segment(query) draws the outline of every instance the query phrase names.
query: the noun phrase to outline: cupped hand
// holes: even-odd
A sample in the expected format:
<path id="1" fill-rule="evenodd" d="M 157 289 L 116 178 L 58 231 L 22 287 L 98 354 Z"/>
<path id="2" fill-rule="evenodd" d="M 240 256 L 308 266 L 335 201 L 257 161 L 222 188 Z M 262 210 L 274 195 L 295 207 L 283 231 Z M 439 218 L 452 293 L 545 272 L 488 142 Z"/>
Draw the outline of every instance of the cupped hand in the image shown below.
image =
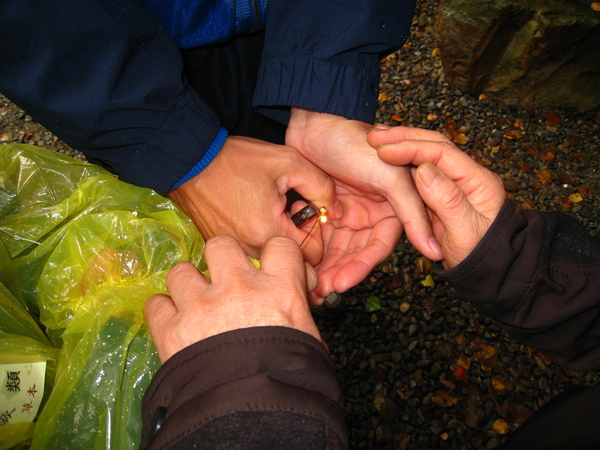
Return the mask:
<path id="1" fill-rule="evenodd" d="M 319 283 L 312 295 L 312 303 L 317 305 L 322 304 L 324 298 L 332 292 L 343 292 L 364 280 L 373 269 L 387 258 L 394 250 L 402 231 L 402 226 L 390 204 L 385 198 L 364 192 L 339 180 L 335 179 L 337 197 L 345 212 L 341 218 L 327 220 L 325 224 L 320 224 L 323 241 L 326 249 L 322 262 L 318 265 Z"/>
<path id="2" fill-rule="evenodd" d="M 434 232 L 442 247 L 444 268 L 450 269 L 462 262 L 475 248 L 492 224 L 506 200 L 506 193 L 500 177 L 479 164 L 455 146 L 441 133 L 429 130 L 405 127 L 390 128 L 377 125 L 374 130 L 369 133 L 368 140 L 377 150 L 379 157 L 388 164 L 405 166 L 410 165 L 418 166 L 414 176 L 416 186 L 421 196 L 431 211 Z"/>
<path id="3" fill-rule="evenodd" d="M 282 326 L 297 329 L 322 340 L 311 315 L 306 294 L 316 286 L 316 275 L 313 268 L 305 262 L 297 243 L 286 237 L 272 237 L 265 243 L 261 257 L 261 268 L 257 269 L 251 263 L 239 243 L 231 236 L 223 235 L 207 240 L 205 254 L 210 274 L 210 281 L 189 262 L 180 263 L 171 270 L 167 278 L 167 288 L 170 295 L 158 294 L 149 298 L 144 309 L 148 325 L 162 363 L 182 349 L 197 342 L 215 335 L 238 329 L 265 326 Z"/>
<path id="4" fill-rule="evenodd" d="M 237 238 L 248 255 L 258 258 L 262 244 L 270 237 L 278 235 L 287 236 L 300 243 L 306 234 L 303 230 L 295 227 L 286 210 L 286 193 L 292 188 L 313 204 L 326 206 L 334 218 L 341 207 L 335 205 L 335 193 L 332 179 L 291 147 L 278 145 L 255 139 L 234 136 L 228 138 L 222 149 L 208 167 L 195 177 L 168 193 L 169 197 L 191 218 L 205 239 L 222 234 L 228 234 Z M 318 238 L 306 243 L 302 248 L 306 260 L 314 265 L 321 260 L 323 253 L 322 239 Z"/>
<path id="5" fill-rule="evenodd" d="M 377 265 L 393 252 L 403 227 L 414 246 L 430 259 L 442 259 L 441 250 L 434 237 L 427 211 L 417 191 L 408 168 L 388 165 L 379 159 L 375 150 L 367 141 L 367 133 L 373 126 L 362 122 L 353 121 L 337 116 L 293 108 L 286 136 L 286 144 L 295 147 L 312 162 L 334 178 L 338 195 L 345 192 L 347 196 L 344 206 L 343 217 L 337 228 L 329 232 L 324 252 L 323 262 L 319 268 L 320 283 L 317 292 L 320 296 L 327 295 L 330 289 L 346 289 L 358 283 Z M 364 216 L 366 211 L 370 220 L 352 223 L 353 218 Z M 359 246 L 368 243 L 366 247 L 358 251 Z M 400 221 L 392 220 L 392 212 Z M 334 273 L 341 270 L 339 277 Z M 379 227 L 377 222 L 384 220 Z M 363 226 L 369 221 L 368 227 Z"/>

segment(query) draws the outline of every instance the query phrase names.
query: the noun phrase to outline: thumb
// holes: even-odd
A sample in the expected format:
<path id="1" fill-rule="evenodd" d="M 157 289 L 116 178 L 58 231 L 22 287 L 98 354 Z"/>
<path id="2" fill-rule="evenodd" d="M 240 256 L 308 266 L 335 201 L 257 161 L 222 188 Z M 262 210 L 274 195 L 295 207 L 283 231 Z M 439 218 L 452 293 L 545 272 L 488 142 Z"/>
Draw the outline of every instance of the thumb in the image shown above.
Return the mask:
<path id="1" fill-rule="evenodd" d="M 461 189 L 457 186 L 455 182 L 443 174 L 433 162 L 427 162 L 418 167 L 415 176 L 415 182 L 422 198 L 429 208 L 434 211 L 444 226 L 447 233 L 461 228 L 464 232 L 469 226 L 469 219 L 472 218 L 474 211 L 471 205 Z"/>
<path id="2" fill-rule="evenodd" d="M 315 290 L 318 285 L 318 276 L 316 271 L 313 266 L 306 262 L 305 261 L 306 282 L 307 288 L 307 292 L 311 293 Z"/>

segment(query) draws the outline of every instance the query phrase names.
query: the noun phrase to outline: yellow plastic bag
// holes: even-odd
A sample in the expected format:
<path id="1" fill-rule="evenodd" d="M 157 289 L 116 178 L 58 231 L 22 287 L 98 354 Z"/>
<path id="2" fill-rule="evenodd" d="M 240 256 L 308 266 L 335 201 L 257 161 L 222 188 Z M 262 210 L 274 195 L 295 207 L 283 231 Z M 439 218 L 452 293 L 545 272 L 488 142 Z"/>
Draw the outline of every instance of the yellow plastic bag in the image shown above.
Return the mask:
<path id="1" fill-rule="evenodd" d="M 10 258 L 4 244 L 0 242 L 0 316 L 2 320 L 0 324 L 0 374 L 3 378 L 0 393 L 0 449 L 14 448 L 27 441 L 32 437 L 35 425 L 33 421 L 38 413 L 47 401 L 53 383 L 58 352 L 51 344 L 39 325 L 22 303 L 7 286 L 18 292 L 16 285 L 17 278 Z"/>
<path id="2" fill-rule="evenodd" d="M 35 326 L 39 322 L 44 332 L 40 338 L 56 355 L 47 355 L 47 380 L 51 380 L 50 393 L 33 426 L 31 448 L 69 448 L 92 449 L 111 448 L 118 449 L 135 448 L 139 445 L 141 429 L 141 399 L 151 378 L 160 365 L 143 317 L 143 305 L 150 295 L 165 291 L 165 276 L 178 261 L 190 261 L 203 270 L 207 270 L 202 258 L 204 242 L 190 220 L 181 213 L 172 202 L 150 190 L 126 184 L 98 166 L 80 162 L 51 151 L 24 145 L 0 146 L 0 239 L 8 251 L 13 280 L 7 288 L 32 322 L 23 317 L 20 338 L 25 349 L 36 336 Z M 12 353 L 11 359 L 26 359 L 25 351 L 4 351 L 0 334 L 0 361 Z M 0 330 L 16 319 L 2 315 Z M 23 442 L 27 442 L 28 433 L 23 433 Z M 54 363 L 56 374 L 52 382 Z M 4 433 L 0 423 L 0 436 Z"/>

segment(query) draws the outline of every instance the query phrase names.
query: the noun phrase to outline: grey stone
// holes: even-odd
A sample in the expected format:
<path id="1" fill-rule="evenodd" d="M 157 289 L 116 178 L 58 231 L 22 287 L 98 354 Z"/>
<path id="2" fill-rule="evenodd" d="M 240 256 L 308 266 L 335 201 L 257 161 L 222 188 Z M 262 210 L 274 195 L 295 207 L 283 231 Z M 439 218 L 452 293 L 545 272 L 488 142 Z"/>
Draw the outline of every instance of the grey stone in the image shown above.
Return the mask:
<path id="1" fill-rule="evenodd" d="M 543 1 L 539 0 L 495 0 L 483 2 L 471 0 L 441 0 L 436 29 L 436 37 L 445 76 L 452 87 L 475 95 L 483 93 L 509 105 L 517 105 L 530 108 L 563 107 L 573 107 L 582 110 L 589 110 L 600 105 L 600 12 L 592 9 L 591 2 L 582 0 Z"/>

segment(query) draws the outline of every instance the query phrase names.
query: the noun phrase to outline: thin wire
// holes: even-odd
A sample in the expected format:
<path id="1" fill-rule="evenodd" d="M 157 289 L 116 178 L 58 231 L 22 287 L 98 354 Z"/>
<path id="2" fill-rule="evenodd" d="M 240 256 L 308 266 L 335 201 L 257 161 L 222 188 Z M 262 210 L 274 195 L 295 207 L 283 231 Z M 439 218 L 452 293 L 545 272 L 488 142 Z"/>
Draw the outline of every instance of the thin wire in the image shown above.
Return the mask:
<path id="1" fill-rule="evenodd" d="M 299 245 L 301 247 L 306 240 L 311 234 L 313 230 L 316 225 L 316 224 L 319 220 L 318 216 L 317 218 L 316 216 L 315 221 L 305 237 L 301 242 Z"/>

